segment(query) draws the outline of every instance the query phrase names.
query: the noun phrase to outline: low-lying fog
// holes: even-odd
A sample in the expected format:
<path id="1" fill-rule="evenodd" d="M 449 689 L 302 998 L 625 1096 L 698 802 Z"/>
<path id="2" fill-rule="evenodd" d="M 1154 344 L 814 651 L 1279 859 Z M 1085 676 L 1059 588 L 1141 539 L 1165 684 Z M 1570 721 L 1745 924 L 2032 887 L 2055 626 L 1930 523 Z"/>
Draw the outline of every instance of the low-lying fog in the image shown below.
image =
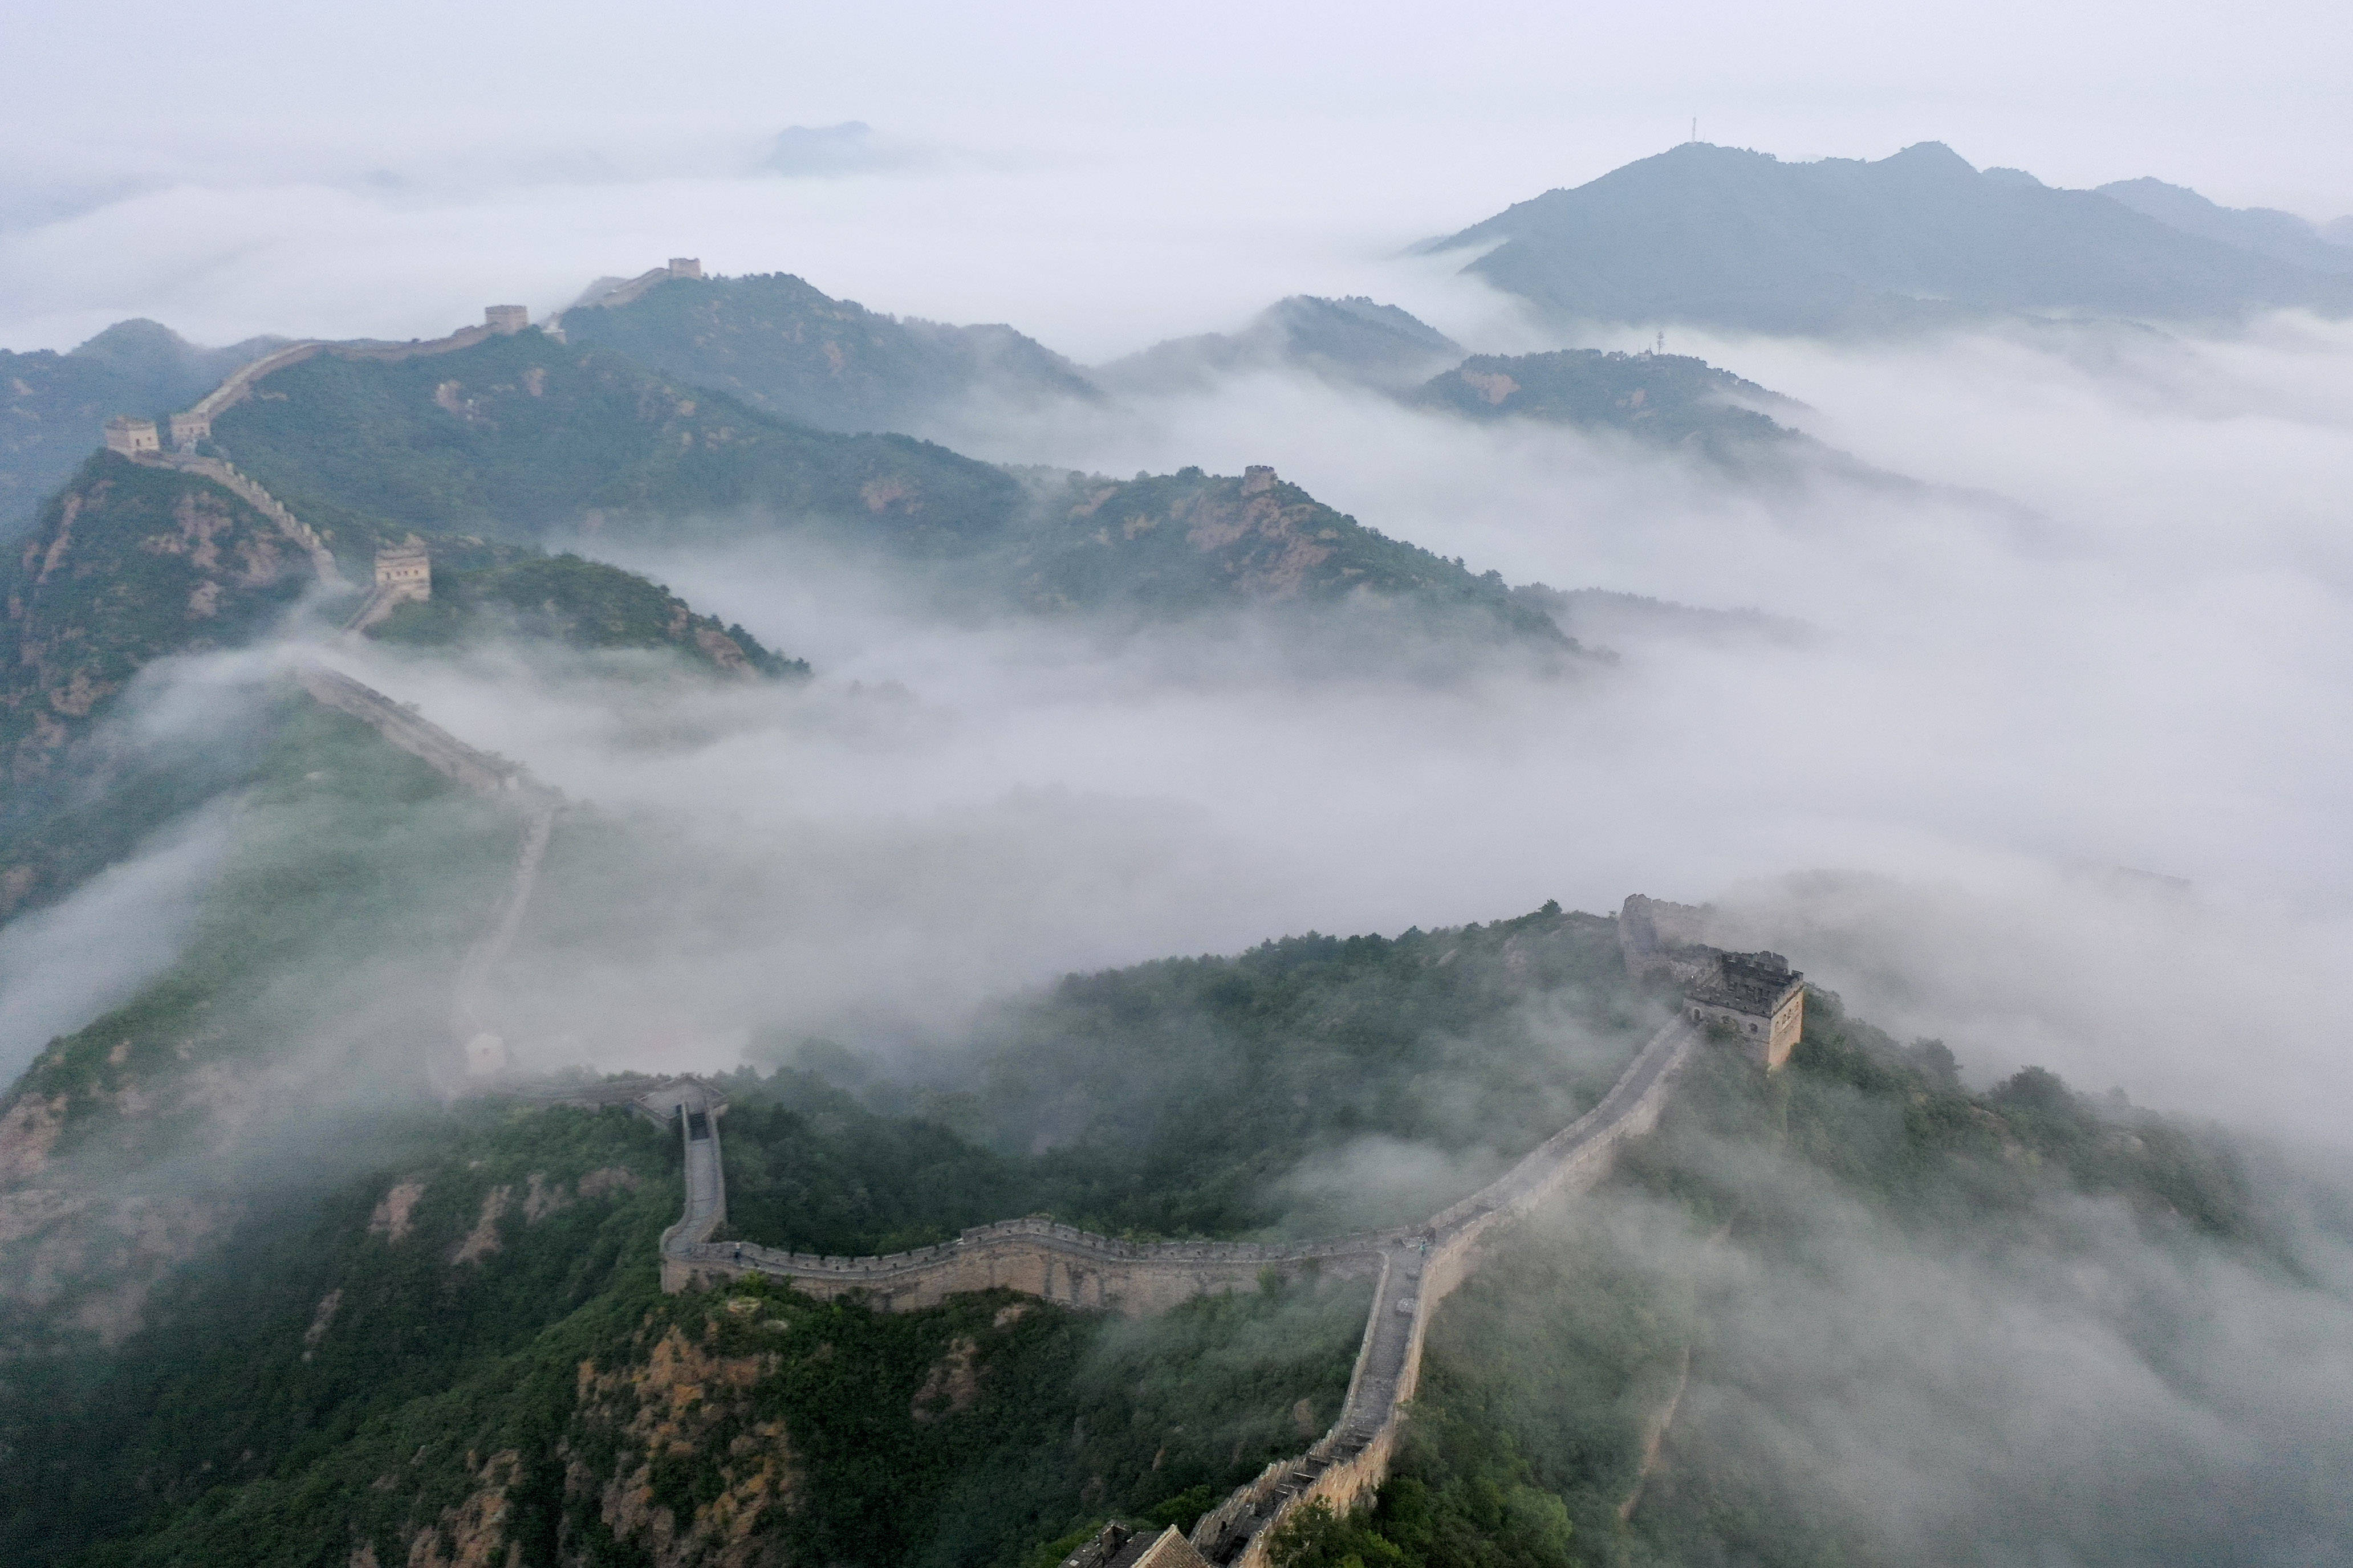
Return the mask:
<path id="1" fill-rule="evenodd" d="M 2039 1061 L 2094 1089 L 2313 1134 L 2334 1129 L 2348 1087 L 2336 1001 L 2353 981 L 2344 811 L 2353 736 L 2340 696 L 2353 669 L 2341 476 L 2353 470 L 2353 346 L 2344 330 L 2286 321 L 2224 342 L 2085 331 L 1862 351 L 1772 343 L 1685 345 L 1811 405 L 1801 423 L 1862 460 L 1947 489 L 1843 479 L 1744 489 L 1677 456 L 1546 426 L 1472 427 L 1313 384 L 1263 378 L 1084 418 L 998 415 L 965 431 L 972 450 L 1115 472 L 1265 461 L 1370 525 L 1522 581 L 1595 586 L 1801 620 L 1810 636 L 1618 615 L 1605 629 L 1620 662 L 1557 680 L 1476 664 L 1451 680 L 1308 673 L 1257 620 L 1113 638 L 1083 626 L 944 616 L 918 593 L 778 540 L 691 554 L 606 551 L 818 668 L 809 688 L 676 689 L 549 671 L 493 653 L 455 666 L 373 647 L 332 655 L 470 741 L 505 752 L 627 827 L 628 868 L 552 884 L 573 906 L 541 910 L 510 1022 L 528 1059 L 717 1067 L 815 1033 L 899 1050 L 956 1028 L 977 1001 L 1070 971 L 1306 931 L 1394 931 L 1523 913 L 1547 900 L 1607 911 L 1630 891 L 1722 903 L 1739 940 L 1771 945 L 1897 1033 L 1941 1035 L 1980 1078 Z"/>
<path id="2" fill-rule="evenodd" d="M 1810 626 L 1809 637 L 1617 616 L 1608 636 L 1622 661 L 1562 680 L 1486 666 L 1448 681 L 1303 674 L 1271 630 L 1252 622 L 1113 639 L 1082 626 L 944 617 L 918 595 L 782 542 L 692 554 L 607 552 L 818 668 L 812 687 L 670 693 L 529 670 L 495 655 L 457 668 L 375 648 L 337 652 L 358 673 L 628 825 L 636 866 L 601 887 L 612 909 L 552 910 L 533 970 L 548 994 L 516 1000 L 526 1054 L 715 1066 L 809 1033 L 899 1047 L 955 1027 L 976 1000 L 1068 971 L 1304 931 L 1391 931 L 1522 913 L 1546 900 L 1606 911 L 1630 891 L 1722 902 L 1740 940 L 1771 944 L 1898 1033 L 1941 1035 L 1981 1078 L 2039 1061 L 2094 1090 L 2316 1134 L 2335 1127 L 2348 1087 L 2336 1001 L 2353 981 L 2344 809 L 2353 737 L 2340 696 L 2353 672 L 2341 479 L 2353 456 L 2347 333 L 2293 321 L 2223 343 L 2084 331 L 1861 352 L 1779 344 L 1709 345 L 1710 357 L 1808 402 L 1807 426 L 1870 463 L 1983 494 L 1845 479 L 1745 491 L 1676 457 L 1537 426 L 1472 428 L 1316 385 L 1264 379 L 1082 423 L 975 426 L 978 449 L 1116 472 L 1264 460 L 1371 525 L 1511 576 L 1767 611 Z"/>

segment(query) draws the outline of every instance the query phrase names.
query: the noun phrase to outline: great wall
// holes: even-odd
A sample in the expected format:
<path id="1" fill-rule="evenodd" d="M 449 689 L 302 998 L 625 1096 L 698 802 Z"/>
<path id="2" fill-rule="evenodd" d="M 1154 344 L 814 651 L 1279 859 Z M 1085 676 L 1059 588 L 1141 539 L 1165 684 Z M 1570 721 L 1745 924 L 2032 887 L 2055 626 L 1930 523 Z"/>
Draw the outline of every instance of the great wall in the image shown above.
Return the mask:
<path id="1" fill-rule="evenodd" d="M 627 1105 L 681 1138 L 684 1208 L 659 1240 L 661 1287 L 671 1293 L 756 1275 L 822 1300 L 853 1296 L 886 1311 L 922 1309 L 960 1293 L 1005 1289 L 1076 1308 L 1145 1316 L 1208 1292 L 1257 1289 L 1269 1270 L 1373 1279 L 1372 1303 L 1341 1410 L 1330 1428 L 1300 1457 L 1273 1463 L 1183 1532 L 1173 1527 L 1153 1537 L 1113 1524 L 1065 1561 L 1063 1568 L 1266 1568 L 1276 1527 L 1314 1501 L 1345 1511 L 1385 1481 L 1417 1384 L 1434 1310 L 1475 1270 L 1493 1230 L 1549 1201 L 1587 1192 L 1609 1173 L 1620 1148 L 1654 1128 L 1678 1074 L 1710 1037 L 1736 1045 L 1768 1071 L 1785 1059 L 1802 1026 L 1803 981 L 1777 953 L 1731 954 L 1699 942 L 1699 910 L 1633 896 L 1617 922 L 1629 970 L 1683 981 L 1685 1005 L 1645 1042 L 1600 1102 L 1480 1191 L 1416 1225 L 1298 1243 L 1128 1242 L 1031 1216 L 971 1228 L 951 1242 L 881 1257 L 818 1256 L 711 1239 L 727 1215 L 720 1128 L 728 1102 L 714 1087 L 691 1077 L 535 1089 L 513 1081 L 504 1043 L 487 1026 L 486 994 L 526 912 L 564 797 L 511 762 L 467 745 L 405 705 L 322 664 L 303 663 L 295 678 L 315 702 L 368 722 L 385 740 L 475 793 L 509 799 L 522 814 L 521 842 L 508 888 L 459 963 L 451 994 L 450 1046 L 431 1074 L 445 1094 L 494 1089 L 539 1104 Z M 525 324 L 521 307 L 489 307 L 485 325 L 420 344 L 297 342 L 239 369 L 192 409 L 171 419 L 174 450 L 164 450 L 152 421 L 111 421 L 106 444 L 137 461 L 199 474 L 238 494 L 310 555 L 324 585 L 347 586 L 322 537 L 226 459 L 196 453 L 215 416 L 246 397 L 269 373 L 325 353 L 382 360 L 454 351 Z M 603 279 L 575 309 L 625 302 L 668 278 L 702 275 L 691 258 L 629 280 Z M 410 591 L 379 565 L 375 588 L 345 629 L 361 627 Z"/>
<path id="2" fill-rule="evenodd" d="M 312 699 L 370 723 L 389 742 L 478 793 L 512 797 L 527 815 L 513 884 L 460 963 L 452 1000 L 452 1043 L 463 1047 L 471 1085 L 544 1104 L 628 1105 L 681 1136 L 685 1205 L 659 1240 L 661 1287 L 674 1293 L 756 1275 L 822 1300 L 854 1296 L 883 1310 L 917 1310 L 962 1292 L 1006 1289 L 1079 1309 L 1150 1315 L 1210 1291 L 1257 1289 L 1268 1270 L 1373 1279 L 1372 1304 L 1341 1411 L 1330 1428 L 1300 1457 L 1273 1463 L 1183 1533 L 1146 1539 L 1109 1528 L 1064 1568 L 1265 1568 L 1273 1531 L 1295 1510 L 1317 1500 L 1345 1510 L 1384 1482 L 1418 1379 L 1433 1312 L 1477 1268 L 1482 1247 L 1496 1227 L 1548 1202 L 1588 1191 L 1609 1173 L 1620 1148 L 1653 1129 L 1678 1075 L 1704 1040 L 1720 1037 L 1769 1067 L 1785 1055 L 1802 1012 L 1802 982 L 1773 955 L 1726 954 L 1695 942 L 1697 910 L 1632 897 L 1620 917 L 1621 947 L 1636 973 L 1672 971 L 1686 979 L 1687 1005 L 1647 1039 L 1600 1102 L 1483 1188 L 1417 1225 L 1297 1243 L 1124 1241 L 1031 1216 L 971 1228 L 951 1242 L 878 1258 L 823 1256 L 710 1239 L 727 1215 L 721 1132 L 727 1100 L 699 1079 L 629 1079 L 537 1090 L 501 1079 L 505 1053 L 482 1026 L 481 996 L 521 919 L 562 797 L 531 782 L 523 769 L 470 747 L 385 695 L 316 664 L 297 674 Z M 1720 971 L 1778 966 L 1779 985 L 1757 1003 L 1725 996 Z M 1757 1038 L 1715 1015 L 1725 1006 L 1753 1006 Z"/>

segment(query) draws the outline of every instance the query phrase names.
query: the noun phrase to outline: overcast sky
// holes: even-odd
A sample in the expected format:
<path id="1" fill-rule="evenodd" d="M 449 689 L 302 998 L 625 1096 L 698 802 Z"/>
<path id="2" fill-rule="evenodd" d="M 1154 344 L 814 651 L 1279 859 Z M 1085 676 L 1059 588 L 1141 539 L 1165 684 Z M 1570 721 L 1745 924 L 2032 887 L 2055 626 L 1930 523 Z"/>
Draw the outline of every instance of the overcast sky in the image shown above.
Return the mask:
<path id="1" fill-rule="evenodd" d="M 818 9 L 715 1 L 689 7 L 421 4 L 359 9 L 283 4 L 36 5 L 15 0 L 7 19 L 11 134 L 0 150 L 0 346 L 63 347 L 121 316 L 149 314 L 212 342 L 256 331 L 437 333 L 493 299 L 558 306 L 590 277 L 691 253 L 721 271 L 787 270 L 883 310 L 1013 322 L 1085 359 L 1237 317 L 1281 292 L 1360 287 L 1399 245 L 1667 147 L 1689 134 L 1794 158 L 1883 155 L 1923 139 L 2072 186 L 2153 173 L 2234 205 L 2278 205 L 2322 220 L 2353 210 L 2353 142 L 2342 134 L 2353 47 L 2340 7 L 2314 3 L 2160 7 L 2112 5 L 1556 6 L 1516 4 L 981 7 L 897 3 Z M 831 172 L 760 173 L 777 132 L 851 121 L 874 127 L 867 146 Z"/>

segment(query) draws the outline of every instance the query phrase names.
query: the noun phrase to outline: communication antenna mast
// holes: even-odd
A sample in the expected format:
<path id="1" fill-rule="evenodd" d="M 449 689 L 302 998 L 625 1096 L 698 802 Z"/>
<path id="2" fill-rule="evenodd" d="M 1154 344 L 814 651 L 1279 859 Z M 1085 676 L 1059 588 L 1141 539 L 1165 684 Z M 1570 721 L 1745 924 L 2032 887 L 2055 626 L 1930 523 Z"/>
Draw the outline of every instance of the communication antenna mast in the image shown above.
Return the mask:
<path id="1" fill-rule="evenodd" d="M 1664 347 L 1664 336 L 1662 329 L 1657 335 L 1654 353 L 1663 356 Z"/>
<path id="2" fill-rule="evenodd" d="M 1696 143 L 1697 140 L 1696 128 L 1696 119 L 1694 115 L 1691 122 L 1691 142 Z"/>

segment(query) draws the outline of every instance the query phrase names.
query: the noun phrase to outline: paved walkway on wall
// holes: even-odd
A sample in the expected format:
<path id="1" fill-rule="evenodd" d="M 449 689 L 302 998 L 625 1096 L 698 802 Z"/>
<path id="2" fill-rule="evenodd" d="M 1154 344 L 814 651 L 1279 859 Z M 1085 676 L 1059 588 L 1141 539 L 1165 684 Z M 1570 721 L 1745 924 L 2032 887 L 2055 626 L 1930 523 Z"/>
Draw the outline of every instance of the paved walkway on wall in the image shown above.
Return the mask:
<path id="1" fill-rule="evenodd" d="M 452 988 L 450 1019 L 454 1063 L 431 1063 L 430 1075 L 442 1093 L 455 1092 L 463 1078 L 496 1075 L 508 1068 L 504 1045 L 488 1027 L 486 1003 L 491 978 L 512 945 L 531 900 L 556 817 L 565 805 L 561 793 L 536 783 L 522 765 L 470 746 L 399 702 L 352 678 L 319 664 L 299 665 L 295 678 L 314 701 L 369 723 L 383 739 L 475 793 L 510 800 L 523 814 L 522 830 L 510 884 L 485 926 L 460 960 Z"/>

